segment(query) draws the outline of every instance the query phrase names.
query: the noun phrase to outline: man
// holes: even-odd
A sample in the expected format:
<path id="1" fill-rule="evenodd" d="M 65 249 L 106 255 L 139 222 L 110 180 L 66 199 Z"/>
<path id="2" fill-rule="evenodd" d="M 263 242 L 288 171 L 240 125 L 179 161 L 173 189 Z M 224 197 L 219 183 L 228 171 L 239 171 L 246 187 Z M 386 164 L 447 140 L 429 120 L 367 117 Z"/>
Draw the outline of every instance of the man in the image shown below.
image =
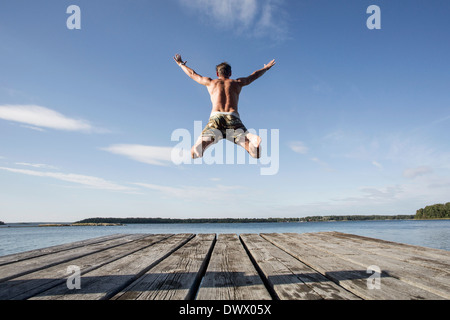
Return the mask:
<path id="1" fill-rule="evenodd" d="M 210 95 L 212 104 L 212 110 L 209 121 L 199 138 L 191 150 L 191 156 L 195 159 L 203 156 L 204 151 L 210 146 L 225 138 L 245 148 L 250 155 L 255 158 L 260 158 L 260 147 L 261 139 L 259 136 L 249 133 L 241 121 L 238 111 L 238 106 L 239 96 L 243 86 L 247 86 L 260 77 L 268 70 L 275 65 L 275 60 L 271 61 L 261 69 L 256 71 L 246 78 L 230 79 L 232 74 L 230 65 L 224 62 L 216 66 L 217 79 L 213 79 L 199 75 L 193 70 L 185 65 L 187 61 L 183 61 L 180 55 L 176 53 L 174 60 L 190 78 L 202 85 L 206 86 Z"/>

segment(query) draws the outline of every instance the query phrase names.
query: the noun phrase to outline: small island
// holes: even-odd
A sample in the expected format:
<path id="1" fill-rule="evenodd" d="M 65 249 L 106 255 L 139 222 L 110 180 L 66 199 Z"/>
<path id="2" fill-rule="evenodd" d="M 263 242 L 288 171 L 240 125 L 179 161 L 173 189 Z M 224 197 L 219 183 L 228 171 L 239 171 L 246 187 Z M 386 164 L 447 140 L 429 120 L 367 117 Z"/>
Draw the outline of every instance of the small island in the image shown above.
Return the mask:
<path id="1" fill-rule="evenodd" d="M 421 209 L 417 210 L 415 217 L 415 219 L 450 219 L 450 202 L 448 202 L 444 204 L 437 204 L 431 205 Z"/>
<path id="2" fill-rule="evenodd" d="M 0 221 L 0 225 L 4 225 L 6 224 L 2 221 Z"/>

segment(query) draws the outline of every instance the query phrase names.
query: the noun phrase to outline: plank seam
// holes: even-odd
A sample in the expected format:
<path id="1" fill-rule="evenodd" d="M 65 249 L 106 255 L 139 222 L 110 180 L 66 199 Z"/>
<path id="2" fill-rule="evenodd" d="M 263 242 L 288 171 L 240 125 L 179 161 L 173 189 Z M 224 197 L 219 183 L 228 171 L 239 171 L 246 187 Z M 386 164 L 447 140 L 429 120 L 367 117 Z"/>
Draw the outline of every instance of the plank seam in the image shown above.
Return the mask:
<path id="1" fill-rule="evenodd" d="M 356 292 L 354 292 L 343 286 L 342 285 L 339 280 L 332 277 L 325 272 L 322 272 L 318 270 L 311 265 L 304 261 L 303 261 L 298 257 L 286 250 L 280 245 L 275 241 L 273 241 L 269 238 L 266 238 L 262 235 L 263 238 L 271 243 L 288 254 L 294 258 L 307 266 L 316 272 L 320 274 L 326 278 L 342 288 L 344 290 L 350 293 L 363 300 L 365 299 Z"/>
<path id="2" fill-rule="evenodd" d="M 57 279 L 52 280 L 48 286 L 42 285 L 41 284 L 41 288 L 37 287 L 6 298 L 6 299 L 11 300 L 23 300 L 31 298 L 40 294 L 48 290 L 50 290 L 59 285 L 65 282 L 70 275 L 68 275 Z M 113 262 L 130 254 L 128 252 L 122 255 L 119 255 L 104 261 L 98 265 L 92 266 L 82 270 L 80 275 L 82 276 L 87 273 L 99 268 L 109 263 Z M 142 248 L 134 250 L 132 253 L 151 246 L 172 236 L 173 235 L 167 235 L 166 237 L 159 240 Z M 144 239 L 149 236 L 144 234 L 142 238 L 138 238 L 133 241 L 139 241 Z M 128 243 L 124 243 L 116 246 L 117 247 L 113 247 L 106 249 L 114 249 L 123 245 L 130 244 Z M 100 252 L 95 252 L 91 254 L 94 255 Z M 27 293 L 31 290 L 33 294 Z M 84 256 L 80 258 L 87 257 Z M 42 271 L 38 270 L 37 272 Z"/>
<path id="3" fill-rule="evenodd" d="M 412 277 L 404 276 L 397 272 L 393 272 L 388 270 L 382 270 L 381 275 L 396 279 L 410 285 L 429 292 L 449 300 L 449 296 L 440 290 L 436 290 L 433 286 L 425 285 L 421 283 L 414 281 Z M 365 268 L 368 266 L 360 262 L 352 259 L 344 254 L 333 252 L 328 249 L 312 244 L 309 245 L 317 250 L 318 250 L 328 254 L 334 255 L 336 257 L 351 263 L 358 265 Z M 370 254 L 371 252 L 362 249 L 358 249 L 365 252 Z M 389 257 L 382 255 L 378 256 L 383 257 L 389 258 Z M 397 259 L 393 260 L 401 261 Z"/>
<path id="4" fill-rule="evenodd" d="M 217 234 L 215 234 L 215 235 L 209 250 L 201 266 L 198 274 L 195 280 L 186 297 L 186 300 L 195 300 L 202 282 L 205 275 L 211 259 L 212 253 L 214 249 L 217 239 Z"/>
<path id="5" fill-rule="evenodd" d="M 269 281 L 264 274 L 264 273 L 261 268 L 256 261 L 245 243 L 240 235 L 239 236 L 240 241 L 243 246 L 253 265 L 261 279 L 263 283 L 273 300 L 280 300 L 279 296 L 278 295 Z"/>
<path id="6" fill-rule="evenodd" d="M 118 243 L 120 244 L 113 245 L 109 247 L 102 248 L 95 251 L 90 252 L 81 254 L 76 256 L 69 257 L 65 259 L 40 266 L 35 268 L 31 268 L 19 273 L 8 276 L 0 279 L 0 283 L 19 277 L 48 268 L 53 267 L 60 264 L 66 263 L 73 260 L 88 256 L 92 254 L 102 252 L 106 250 L 120 246 L 127 243 Z M 66 251 L 79 248 L 80 247 L 76 247 L 66 250 L 62 251 Z M 100 243 L 91 243 L 94 245 L 98 245 Z M 117 240 L 122 238 L 120 237 L 112 240 Z M 124 238 L 130 235 L 124 235 L 123 237 Z M 106 242 L 105 240 L 101 242 Z M 36 258 L 43 257 L 40 256 Z M 142 238 L 144 237 L 146 236 L 142 236 Z M 25 259 L 24 261 L 29 259 Z M 60 252 L 55 252 L 58 253 Z"/>
<path id="7" fill-rule="evenodd" d="M 375 253 L 369 249 L 362 247 L 358 249 L 360 250 L 370 254 L 375 254 L 379 256 L 384 257 L 391 259 L 396 260 L 403 263 L 404 261 L 392 254 L 387 254 L 383 253 L 383 251 Z M 446 270 L 441 267 L 437 267 L 432 265 L 424 265 L 423 263 L 412 260 L 407 262 L 418 266 L 427 268 L 431 268 L 439 272 L 450 273 L 450 271 Z M 393 245 L 397 243 L 393 242 L 387 241 L 386 240 L 374 239 L 368 237 L 356 236 L 363 239 L 363 241 L 370 242 L 368 241 L 373 240 L 382 241 L 388 243 L 389 245 Z M 342 238 L 349 241 L 356 241 L 356 239 L 352 239 L 349 235 L 342 233 L 337 233 L 336 236 L 338 238 Z M 399 243 L 402 245 L 408 246 L 415 248 L 415 249 L 419 248 L 423 248 L 425 247 L 421 247 L 410 245 Z M 429 262 L 432 263 L 432 261 L 430 258 Z"/>
<path id="8" fill-rule="evenodd" d="M 101 296 L 100 300 L 108 300 L 110 299 L 127 287 L 147 273 L 148 271 L 164 260 L 191 240 L 196 236 L 192 234 L 191 235 L 182 241 L 174 248 L 168 252 L 160 258 L 152 263 L 150 265 L 143 269 L 133 277 L 102 297 Z"/>
<path id="9" fill-rule="evenodd" d="M 0 266 L 4 266 L 10 264 L 24 261 L 48 255 L 62 252 L 82 247 L 87 245 L 100 244 L 100 243 L 112 240 L 117 240 L 125 237 L 129 234 L 116 234 L 109 237 L 105 236 L 99 237 L 96 242 L 94 237 L 94 239 L 88 239 L 77 241 L 78 244 L 72 247 L 62 248 L 57 248 L 66 245 L 70 245 L 70 243 L 66 243 L 64 244 L 27 251 L 3 256 L 0 258 L 4 259 L 9 258 L 14 259 L 14 255 L 19 257 L 17 260 L 12 260 L 8 261 L 0 262 Z M 33 255 L 26 257 L 21 258 L 20 259 L 20 255 L 31 254 L 31 253 L 40 251 L 43 250 L 55 250 L 53 251 L 43 252 Z M 82 242 L 87 242 L 93 240 L 94 241 L 87 243 Z"/>

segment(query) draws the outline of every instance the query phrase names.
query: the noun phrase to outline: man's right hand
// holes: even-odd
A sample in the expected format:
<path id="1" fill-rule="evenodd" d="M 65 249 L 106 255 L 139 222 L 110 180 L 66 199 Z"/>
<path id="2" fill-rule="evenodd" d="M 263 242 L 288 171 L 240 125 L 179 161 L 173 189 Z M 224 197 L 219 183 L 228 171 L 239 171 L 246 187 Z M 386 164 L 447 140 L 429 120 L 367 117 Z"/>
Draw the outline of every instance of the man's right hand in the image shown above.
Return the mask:
<path id="1" fill-rule="evenodd" d="M 275 59 L 273 59 L 273 60 L 269 62 L 270 63 L 264 65 L 264 69 L 268 70 L 274 66 L 275 64 Z"/>
<path id="2" fill-rule="evenodd" d="M 181 55 L 177 54 L 176 54 L 173 59 L 174 59 L 177 64 L 180 65 L 185 65 L 187 61 L 183 62 L 182 59 Z"/>

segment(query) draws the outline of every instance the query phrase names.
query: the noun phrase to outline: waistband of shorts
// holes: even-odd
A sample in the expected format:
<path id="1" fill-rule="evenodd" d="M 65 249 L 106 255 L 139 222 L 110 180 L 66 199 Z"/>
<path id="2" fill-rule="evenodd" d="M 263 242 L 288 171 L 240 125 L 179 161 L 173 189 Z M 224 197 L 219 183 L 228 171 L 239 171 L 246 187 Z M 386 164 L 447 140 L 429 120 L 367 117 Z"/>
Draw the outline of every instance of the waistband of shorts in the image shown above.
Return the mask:
<path id="1" fill-rule="evenodd" d="M 235 112 L 212 112 L 210 116 L 211 117 L 223 115 L 230 115 L 234 116 L 238 118 L 240 118 L 240 117 L 239 113 Z"/>

